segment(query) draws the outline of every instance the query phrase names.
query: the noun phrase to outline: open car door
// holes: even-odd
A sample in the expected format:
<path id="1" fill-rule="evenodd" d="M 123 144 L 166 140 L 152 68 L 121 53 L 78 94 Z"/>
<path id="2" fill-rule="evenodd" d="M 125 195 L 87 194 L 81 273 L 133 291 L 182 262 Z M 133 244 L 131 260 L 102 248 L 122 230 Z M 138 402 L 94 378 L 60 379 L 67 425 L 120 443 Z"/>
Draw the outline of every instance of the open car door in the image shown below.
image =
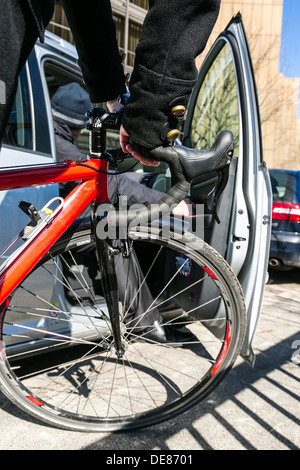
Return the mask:
<path id="1" fill-rule="evenodd" d="M 226 29 L 217 39 L 202 66 L 190 103 L 182 141 L 183 145 L 193 148 L 204 149 L 212 145 L 220 131 L 227 129 L 231 130 L 235 137 L 235 150 L 228 183 L 219 203 L 220 225 L 211 214 L 204 214 L 204 239 L 222 255 L 232 267 L 242 286 L 246 300 L 248 323 L 247 332 L 242 352 L 243 358 L 253 366 L 254 356 L 252 344 L 261 308 L 265 284 L 267 280 L 267 272 L 270 238 L 270 225 L 272 194 L 268 171 L 263 160 L 259 108 L 255 80 L 248 43 L 241 15 L 237 14 L 231 21 Z M 193 181 L 190 198 L 197 204 L 203 204 L 206 196 L 213 187 L 216 175 L 212 173 L 204 178 L 199 178 Z"/>

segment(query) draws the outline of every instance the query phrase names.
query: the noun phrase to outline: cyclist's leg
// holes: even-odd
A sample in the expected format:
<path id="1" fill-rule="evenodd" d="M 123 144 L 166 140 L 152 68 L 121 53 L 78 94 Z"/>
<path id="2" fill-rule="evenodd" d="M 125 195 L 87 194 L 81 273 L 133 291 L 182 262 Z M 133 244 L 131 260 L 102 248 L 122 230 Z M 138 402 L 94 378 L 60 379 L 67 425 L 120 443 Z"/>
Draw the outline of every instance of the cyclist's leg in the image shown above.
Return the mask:
<path id="1" fill-rule="evenodd" d="M 184 343 L 188 343 L 196 339 L 189 330 L 174 328 L 171 324 L 164 325 L 163 320 L 158 308 L 155 305 L 155 294 L 159 294 L 152 284 L 150 292 L 148 284 L 145 279 L 145 275 L 141 268 L 138 258 L 134 250 L 132 250 L 128 259 L 120 254 L 115 256 L 116 275 L 118 284 L 120 301 L 122 302 L 122 319 L 126 327 L 126 333 L 132 338 L 139 339 L 139 337 L 164 344 L 171 342 L 180 345 Z M 159 265 L 160 261 L 154 258 L 151 263 Z M 120 241 L 115 243 L 115 246 L 120 246 Z M 149 271 L 154 270 L 150 264 Z M 159 274 L 158 265 L 155 269 Z"/>
<path id="2" fill-rule="evenodd" d="M 146 315 L 145 313 L 153 301 L 153 297 L 146 282 L 144 282 L 144 276 L 139 263 L 138 259 L 133 249 L 129 257 L 124 257 L 121 252 L 115 255 L 115 267 L 120 301 L 122 305 L 122 319 L 128 328 L 129 333 L 135 328 L 135 333 L 150 327 L 157 321 L 161 321 L 161 317 L 158 309 L 152 308 Z M 93 243 L 76 250 L 76 261 L 81 267 L 83 275 L 88 282 L 89 289 L 93 291 L 93 296 L 102 295 L 100 276 L 97 260 L 96 245 Z M 68 285 L 67 294 L 69 299 L 74 300 L 77 295 L 84 296 L 83 292 L 82 281 L 70 269 L 69 264 L 72 264 L 69 257 L 69 263 L 63 263 L 63 271 Z M 119 240 L 112 240 L 112 246 L 117 249 L 122 247 L 122 242 Z M 83 217 L 89 214 L 90 209 L 89 208 L 80 215 Z"/>
<path id="3" fill-rule="evenodd" d="M 128 259 L 120 254 L 115 256 L 116 275 L 117 275 L 120 299 L 123 305 L 123 320 L 130 332 L 135 327 L 141 330 L 148 328 L 156 321 L 160 321 L 161 318 L 158 309 L 154 308 L 147 314 L 145 316 L 145 313 L 153 301 L 153 298 L 146 282 L 143 282 L 144 278 L 140 265 L 135 252 L 133 250 Z M 112 243 L 114 247 L 120 247 L 121 241 L 116 241 Z"/>
<path id="4" fill-rule="evenodd" d="M 0 38 L 1 42 L 0 55 L 0 73 L 1 87 L 3 87 L 5 92 L 5 102 L 0 101 L 0 147 L 2 142 L 5 129 L 13 104 L 15 98 L 18 76 L 28 57 L 32 49 L 39 34 L 37 24 L 31 11 L 26 1 L 12 0 L 8 2 L 4 0 L 0 0 L 1 21 L 0 24 Z M 41 9 L 41 15 L 40 22 L 43 17 L 46 25 L 50 21 L 54 8 L 51 3 L 43 2 L 42 6 L 38 7 Z"/>

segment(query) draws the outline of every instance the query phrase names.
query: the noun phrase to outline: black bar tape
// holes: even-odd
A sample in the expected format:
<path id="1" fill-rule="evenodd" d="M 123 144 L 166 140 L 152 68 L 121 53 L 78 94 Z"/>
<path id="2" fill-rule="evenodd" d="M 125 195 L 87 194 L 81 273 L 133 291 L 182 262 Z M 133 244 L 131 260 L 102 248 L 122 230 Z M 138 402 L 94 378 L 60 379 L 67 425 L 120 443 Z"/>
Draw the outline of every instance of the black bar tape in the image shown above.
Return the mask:
<path id="1" fill-rule="evenodd" d="M 170 213 L 188 194 L 190 187 L 190 182 L 186 180 L 183 170 L 178 157 L 174 151 L 173 159 L 165 159 L 162 151 L 159 159 L 169 164 L 170 170 L 174 181 L 174 185 L 170 189 L 160 200 L 150 206 L 146 206 L 138 210 L 138 215 L 133 211 L 113 211 L 108 214 L 108 223 L 109 227 L 126 227 L 138 218 L 139 223 L 148 223 Z"/>

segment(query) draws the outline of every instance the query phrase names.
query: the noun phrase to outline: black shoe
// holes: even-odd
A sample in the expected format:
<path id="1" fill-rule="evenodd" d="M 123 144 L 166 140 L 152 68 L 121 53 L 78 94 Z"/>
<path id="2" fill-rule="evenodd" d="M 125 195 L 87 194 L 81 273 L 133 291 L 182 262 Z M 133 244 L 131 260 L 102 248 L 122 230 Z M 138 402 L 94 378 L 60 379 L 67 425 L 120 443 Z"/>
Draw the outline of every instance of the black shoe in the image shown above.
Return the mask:
<path id="1" fill-rule="evenodd" d="M 153 325 L 144 330 L 139 333 L 140 339 L 149 340 L 152 342 L 155 342 L 163 344 L 169 344 L 173 346 L 180 346 L 192 342 L 197 341 L 197 339 L 186 327 L 176 328 L 169 325 L 164 326 L 162 321 L 155 321 Z"/>

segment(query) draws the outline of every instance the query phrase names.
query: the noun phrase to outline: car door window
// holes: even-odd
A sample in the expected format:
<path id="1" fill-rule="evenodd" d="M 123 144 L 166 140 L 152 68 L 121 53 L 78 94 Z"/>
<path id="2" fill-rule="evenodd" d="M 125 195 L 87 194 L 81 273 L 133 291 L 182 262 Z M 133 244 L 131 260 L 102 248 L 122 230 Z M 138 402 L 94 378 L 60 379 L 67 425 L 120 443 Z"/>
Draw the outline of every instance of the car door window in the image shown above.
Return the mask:
<path id="1" fill-rule="evenodd" d="M 83 88 L 86 88 L 80 70 L 77 66 L 73 66 L 57 58 L 46 58 L 43 62 L 43 69 L 48 91 L 50 103 L 51 105 L 51 99 L 55 93 L 58 89 L 60 87 L 72 82 L 76 82 L 80 84 Z M 89 152 L 89 138 L 87 129 L 82 129 L 80 136 L 73 142 L 78 148 L 83 155 L 87 155 Z"/>
<path id="2" fill-rule="evenodd" d="M 27 68 L 25 65 L 18 78 L 18 82 L 16 96 L 6 129 L 3 143 L 5 144 L 23 149 L 32 150 L 33 148 L 33 126 L 32 111 L 28 78 L 27 72 Z"/>
<path id="3" fill-rule="evenodd" d="M 60 86 L 73 82 L 78 82 L 82 88 L 86 89 L 79 66 L 73 66 L 56 58 L 46 58 L 43 62 L 43 67 L 45 79 L 47 86 L 51 105 L 51 99 Z M 85 156 L 89 153 L 89 137 L 88 130 L 84 128 L 77 139 L 75 139 L 74 143 L 78 148 L 81 153 Z M 109 130 L 108 129 L 106 138 L 107 148 L 110 149 L 115 149 L 119 148 L 119 131 Z M 105 102 L 100 105 L 105 108 Z"/>
<path id="4" fill-rule="evenodd" d="M 47 109 L 46 109 L 44 92 L 41 80 L 39 68 L 36 55 L 34 48 L 19 75 L 18 79 L 15 99 L 5 132 L 3 144 L 7 147 L 13 148 L 13 150 L 22 150 L 23 152 L 18 153 L 18 159 L 9 162 L 17 165 L 26 164 L 37 163 L 41 155 L 44 157 L 52 158 L 50 139 L 50 134 Z"/>
<path id="5" fill-rule="evenodd" d="M 193 148 L 202 149 L 210 147 L 214 142 L 217 136 L 222 130 L 227 129 L 233 132 L 235 139 L 235 156 L 238 156 L 239 142 L 239 107 L 238 92 L 235 69 L 232 52 L 229 44 L 224 41 L 223 46 L 206 73 L 197 98 L 193 118 L 191 123 L 190 132 L 191 143 Z"/>

